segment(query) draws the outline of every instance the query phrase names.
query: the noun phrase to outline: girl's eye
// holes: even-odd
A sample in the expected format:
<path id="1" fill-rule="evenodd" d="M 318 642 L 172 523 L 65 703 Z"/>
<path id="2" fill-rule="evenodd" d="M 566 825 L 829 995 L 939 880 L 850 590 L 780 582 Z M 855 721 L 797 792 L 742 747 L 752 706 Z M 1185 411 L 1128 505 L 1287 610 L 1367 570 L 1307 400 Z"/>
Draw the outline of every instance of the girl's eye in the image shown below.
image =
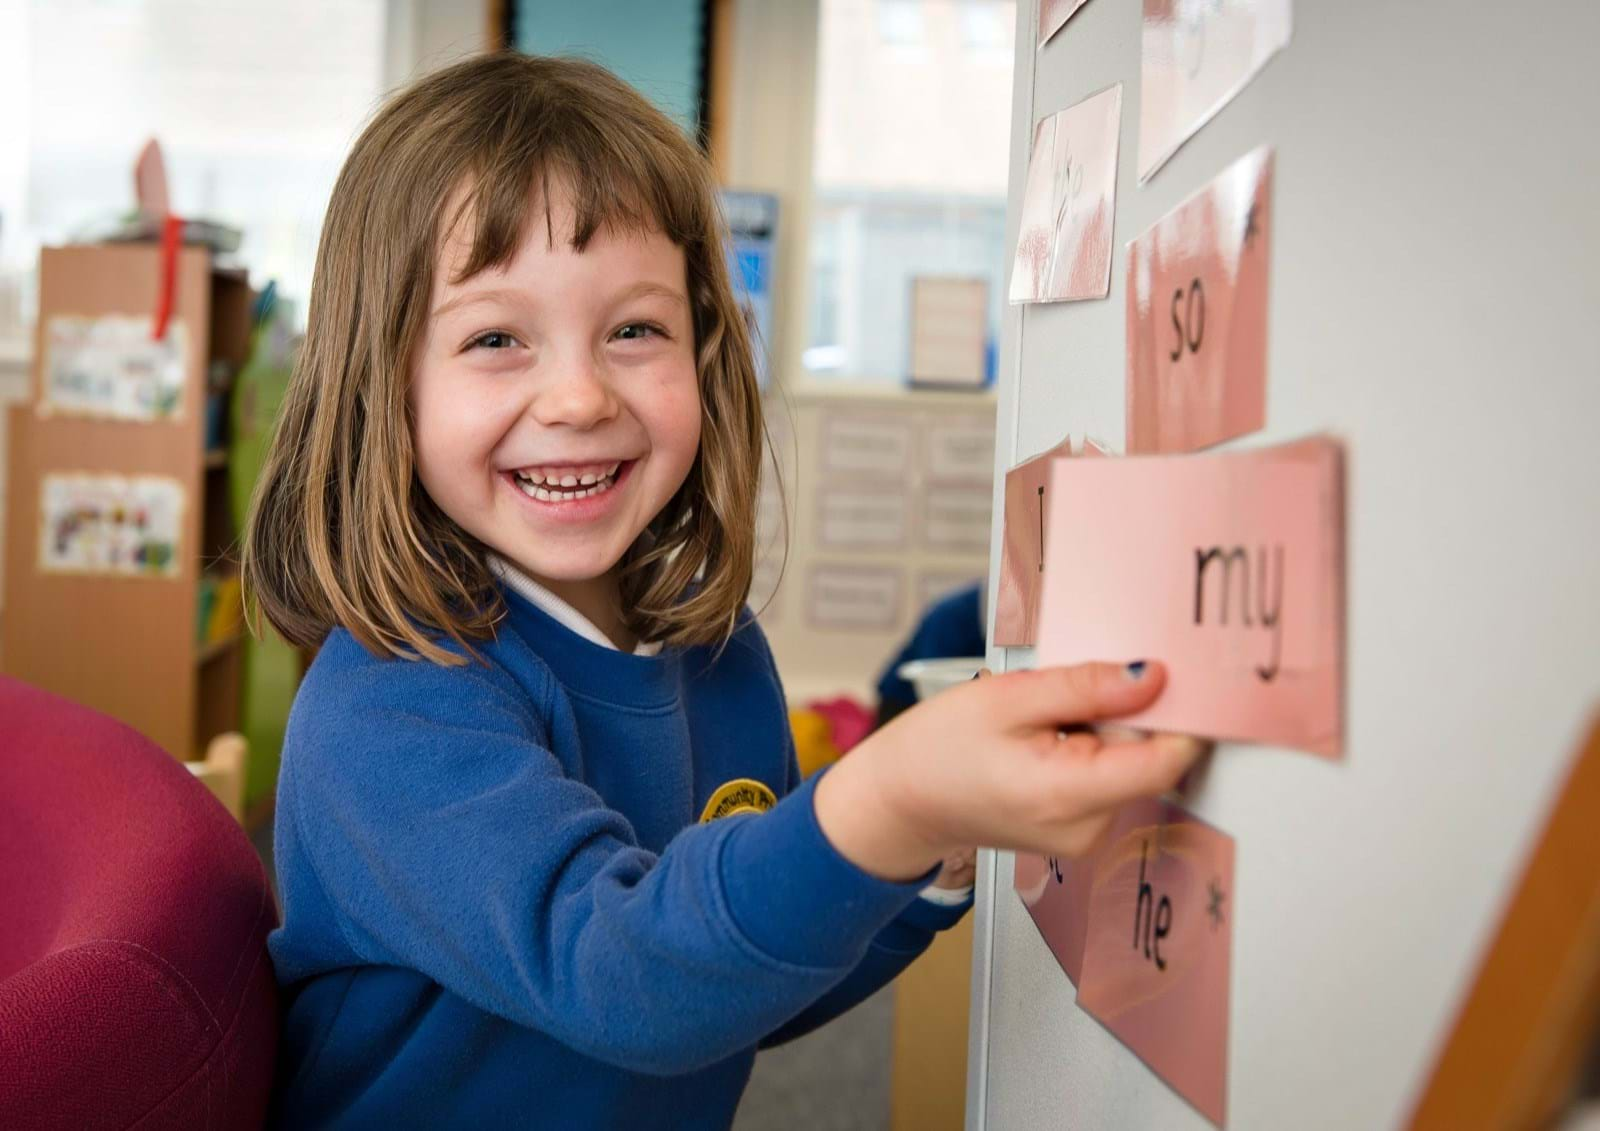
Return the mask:
<path id="1" fill-rule="evenodd" d="M 651 323 L 638 322 L 627 324 L 619 328 L 613 336 L 618 340 L 643 340 L 653 336 L 661 336 L 663 332 L 660 328 Z"/>
<path id="2" fill-rule="evenodd" d="M 508 333 L 500 331 L 488 331 L 471 340 L 469 348 L 482 348 L 496 350 L 510 348 L 516 344 L 516 339 Z"/>

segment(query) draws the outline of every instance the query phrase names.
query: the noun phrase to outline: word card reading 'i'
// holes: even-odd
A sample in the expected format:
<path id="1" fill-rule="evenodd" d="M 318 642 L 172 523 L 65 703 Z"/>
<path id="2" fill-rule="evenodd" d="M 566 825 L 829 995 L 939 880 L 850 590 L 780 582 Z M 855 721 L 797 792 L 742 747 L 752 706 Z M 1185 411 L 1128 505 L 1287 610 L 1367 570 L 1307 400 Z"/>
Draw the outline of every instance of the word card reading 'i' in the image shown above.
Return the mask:
<path id="1" fill-rule="evenodd" d="M 1170 803 L 1148 800 L 1131 804 L 1118 813 L 1105 840 L 1094 855 L 1077 999 L 1079 1004 L 1206 1117 L 1219 1126 L 1225 1122 L 1234 847 L 1233 839 Z"/>
<path id="2" fill-rule="evenodd" d="M 1258 430 L 1265 424 L 1267 335 L 1274 151 L 1264 146 L 1245 156 L 1129 245 L 1127 297 L 1127 453 L 1132 454 L 1193 451 Z"/>
<path id="3" fill-rule="evenodd" d="M 1032 646 L 1036 639 L 1041 579 L 1044 566 L 1047 509 L 1046 496 L 1052 460 L 1072 457 L 1070 437 L 1053 448 L 1007 471 L 1004 490 L 1004 520 L 1000 577 L 997 589 L 993 642 L 999 646 Z M 1091 440 L 1085 439 L 1080 456 L 1104 456 L 1106 451 Z"/>
<path id="4" fill-rule="evenodd" d="M 1191 456 L 1051 461 L 1047 522 L 1052 541 L 1044 566 L 1037 660 L 1041 666 L 1099 660 L 1156 659 L 1168 666 L 1167 686 L 1153 706 L 1127 719 L 1129 725 L 1280 745 L 1336 757 L 1342 748 L 1344 582 L 1342 446 L 1328 438 L 1316 438 L 1276 447 Z"/>

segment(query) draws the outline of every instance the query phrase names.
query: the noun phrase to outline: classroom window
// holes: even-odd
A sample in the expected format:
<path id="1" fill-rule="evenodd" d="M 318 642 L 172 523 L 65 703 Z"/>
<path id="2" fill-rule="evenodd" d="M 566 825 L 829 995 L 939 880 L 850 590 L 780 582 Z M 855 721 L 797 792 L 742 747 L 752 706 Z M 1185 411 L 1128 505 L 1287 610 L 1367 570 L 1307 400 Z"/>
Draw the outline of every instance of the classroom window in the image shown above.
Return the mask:
<path id="1" fill-rule="evenodd" d="M 813 194 L 807 286 L 810 314 L 803 365 L 815 379 L 890 384 L 904 381 L 909 359 L 909 301 L 912 278 L 922 274 L 982 277 L 989 284 L 990 342 L 997 338 L 1007 262 L 1004 245 L 1015 4 L 1009 0 L 821 0 Z"/>
<path id="2" fill-rule="evenodd" d="M 209 217 L 243 230 L 239 261 L 249 266 L 256 285 L 274 277 L 303 316 L 323 213 L 341 162 L 383 91 L 387 0 L 274 0 L 271 4 L 172 0 L 0 0 L 0 96 L 7 125 L 0 132 L 0 275 L 31 282 L 40 244 L 70 241 L 131 209 L 132 165 L 146 137 L 158 136 L 165 154 L 172 206 L 179 214 Z"/>

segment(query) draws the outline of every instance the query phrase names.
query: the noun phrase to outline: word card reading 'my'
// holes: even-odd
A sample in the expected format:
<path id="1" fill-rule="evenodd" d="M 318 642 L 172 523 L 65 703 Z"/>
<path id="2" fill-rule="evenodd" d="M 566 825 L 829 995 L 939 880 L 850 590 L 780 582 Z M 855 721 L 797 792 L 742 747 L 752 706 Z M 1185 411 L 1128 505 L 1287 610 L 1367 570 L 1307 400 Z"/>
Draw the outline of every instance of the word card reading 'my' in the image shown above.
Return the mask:
<path id="1" fill-rule="evenodd" d="M 1192 451 L 1255 431 L 1265 424 L 1268 290 L 1274 152 L 1264 146 L 1238 160 L 1213 181 L 1130 244 L 1127 295 L 1127 453 L 1132 454 Z"/>
<path id="2" fill-rule="evenodd" d="M 1336 757 L 1342 749 L 1342 694 L 1344 591 L 1342 447 L 1328 438 L 1316 438 L 1278 447 L 1192 456 L 1052 461 L 1047 521 L 1050 531 L 1072 531 L 1071 538 L 1054 538 L 1044 568 L 1037 658 L 1040 665 L 1143 658 L 1163 661 L 1168 667 L 1167 687 L 1153 706 L 1127 720 L 1130 725 L 1281 745 Z"/>
<path id="3" fill-rule="evenodd" d="M 1225 1123 L 1234 848 L 1232 839 L 1177 807 L 1157 800 L 1130 804 L 1118 814 L 1102 846 L 1095 852 L 1077 1002 L 1218 1127 Z"/>

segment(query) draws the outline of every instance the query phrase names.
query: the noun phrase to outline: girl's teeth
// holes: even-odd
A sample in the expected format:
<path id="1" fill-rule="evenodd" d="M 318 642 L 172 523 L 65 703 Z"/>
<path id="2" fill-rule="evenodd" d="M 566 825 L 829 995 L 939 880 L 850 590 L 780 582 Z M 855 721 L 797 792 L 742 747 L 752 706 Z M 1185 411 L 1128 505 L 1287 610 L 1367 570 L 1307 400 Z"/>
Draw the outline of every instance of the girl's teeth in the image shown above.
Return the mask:
<path id="1" fill-rule="evenodd" d="M 519 487 L 529 496 L 543 501 L 564 502 L 599 494 L 613 487 L 613 476 L 620 463 L 612 465 L 611 470 L 601 477 L 590 474 L 583 475 L 581 483 L 575 476 L 557 477 L 553 475 L 546 477 L 537 472 L 519 473 L 514 477 Z"/>

